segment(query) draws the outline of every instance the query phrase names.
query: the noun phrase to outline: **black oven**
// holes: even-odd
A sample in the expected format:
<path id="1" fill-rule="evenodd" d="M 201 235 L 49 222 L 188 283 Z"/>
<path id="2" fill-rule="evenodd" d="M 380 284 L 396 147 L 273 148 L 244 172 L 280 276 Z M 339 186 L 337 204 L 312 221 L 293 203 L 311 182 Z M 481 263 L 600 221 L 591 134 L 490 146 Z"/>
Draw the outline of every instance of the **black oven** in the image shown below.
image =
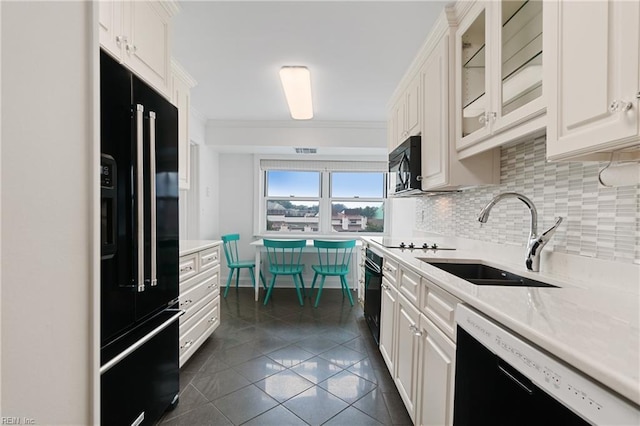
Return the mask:
<path id="1" fill-rule="evenodd" d="M 376 342 L 379 343 L 380 327 L 381 296 L 382 272 L 383 258 L 370 249 L 366 249 L 365 264 L 365 290 L 364 313 L 365 318 L 373 336 Z"/>
<path id="2" fill-rule="evenodd" d="M 409 195 L 413 193 L 421 191 L 421 136 L 412 136 L 402 143 L 389 154 L 389 194 L 394 195 Z"/>

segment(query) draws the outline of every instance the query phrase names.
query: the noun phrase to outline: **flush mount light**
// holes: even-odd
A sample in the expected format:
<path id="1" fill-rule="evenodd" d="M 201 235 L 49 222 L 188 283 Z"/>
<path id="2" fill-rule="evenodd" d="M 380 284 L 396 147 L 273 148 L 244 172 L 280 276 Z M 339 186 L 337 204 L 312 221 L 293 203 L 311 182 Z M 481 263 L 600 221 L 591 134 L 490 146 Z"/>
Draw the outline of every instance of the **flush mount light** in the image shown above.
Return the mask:
<path id="1" fill-rule="evenodd" d="M 280 76 L 286 98 L 292 118 L 299 120 L 304 120 L 313 118 L 313 110 L 311 94 L 311 88 L 310 73 L 306 66 L 283 66 L 280 71 Z"/>

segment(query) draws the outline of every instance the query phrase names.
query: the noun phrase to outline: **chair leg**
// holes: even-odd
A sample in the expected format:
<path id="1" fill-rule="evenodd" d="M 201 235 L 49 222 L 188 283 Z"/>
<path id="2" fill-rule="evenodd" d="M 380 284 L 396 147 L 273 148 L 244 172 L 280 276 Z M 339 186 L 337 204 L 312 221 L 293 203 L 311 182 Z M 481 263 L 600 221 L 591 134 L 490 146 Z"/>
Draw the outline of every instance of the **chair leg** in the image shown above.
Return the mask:
<path id="1" fill-rule="evenodd" d="M 255 275 L 253 269 L 253 267 L 248 267 L 249 271 L 253 285 L 254 289 L 256 285 Z"/>
<path id="2" fill-rule="evenodd" d="M 323 288 L 326 276 L 324 275 L 322 275 L 320 283 L 318 289 L 318 291 L 316 299 L 314 306 L 314 308 L 317 308 L 319 303 L 320 298 Z"/>
<path id="3" fill-rule="evenodd" d="M 304 282 L 303 277 L 301 272 L 300 274 L 298 274 L 300 281 L 302 289 L 302 295 L 306 297 L 305 285 Z"/>
<path id="4" fill-rule="evenodd" d="M 267 291 L 263 305 L 266 305 L 267 304 L 272 292 L 275 282 L 277 276 L 278 275 L 274 274 L 273 275 L 268 291 Z"/>
<path id="5" fill-rule="evenodd" d="M 299 276 L 297 275 L 293 275 L 293 279 L 296 287 L 296 290 L 300 305 L 302 306 L 304 305 L 303 298 L 301 292 L 299 281 Z"/>
<path id="6" fill-rule="evenodd" d="M 237 289 L 239 285 L 239 280 L 240 270 L 242 269 L 238 268 L 237 267 L 236 282 L 236 287 L 235 285 L 236 289 Z"/>
<path id="7" fill-rule="evenodd" d="M 226 287 L 223 297 L 226 298 L 227 296 L 234 271 L 234 268 L 230 268 L 229 275 L 227 280 Z"/>
<path id="8" fill-rule="evenodd" d="M 351 292 L 348 286 L 348 284 L 344 275 L 341 275 L 340 278 L 342 284 L 343 290 L 343 292 L 347 291 L 346 292 L 348 296 L 350 303 L 351 306 L 354 306 L 354 303 L 352 297 Z"/>

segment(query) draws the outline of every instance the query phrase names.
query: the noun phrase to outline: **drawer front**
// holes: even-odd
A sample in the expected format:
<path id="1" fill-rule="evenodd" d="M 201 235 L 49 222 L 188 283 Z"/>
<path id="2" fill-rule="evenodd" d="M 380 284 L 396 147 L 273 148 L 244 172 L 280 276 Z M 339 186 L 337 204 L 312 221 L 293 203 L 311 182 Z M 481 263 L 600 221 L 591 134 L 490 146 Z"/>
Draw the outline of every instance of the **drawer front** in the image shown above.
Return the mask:
<path id="1" fill-rule="evenodd" d="M 414 272 L 407 270 L 403 268 L 399 268 L 398 290 L 415 306 L 419 306 L 420 299 L 421 279 L 420 275 Z"/>
<path id="2" fill-rule="evenodd" d="M 219 278 L 217 274 L 213 274 L 198 284 L 187 291 L 180 294 L 179 301 L 179 307 L 187 312 L 184 315 L 180 317 L 180 323 L 183 324 L 196 312 L 219 294 Z M 219 270 L 219 266 L 213 271 L 218 272 Z"/>
<path id="3" fill-rule="evenodd" d="M 426 299 L 426 303 L 425 310 L 428 318 L 432 320 L 447 336 L 455 342 L 456 326 L 454 317 L 455 309 L 459 301 L 457 298 L 443 290 L 433 285 L 429 289 Z"/>
<path id="4" fill-rule="evenodd" d="M 211 248 L 198 253 L 199 261 L 199 268 L 201 272 L 205 270 L 213 267 L 218 264 L 219 264 L 220 260 L 220 245 L 215 247 Z"/>
<path id="5" fill-rule="evenodd" d="M 204 281 L 209 279 L 213 275 L 219 276 L 219 266 L 218 266 L 195 275 L 181 281 L 179 285 L 180 291 L 181 294 L 185 293 L 189 289 L 198 285 Z"/>
<path id="6" fill-rule="evenodd" d="M 197 274 L 198 272 L 197 253 L 196 253 L 181 257 L 179 261 L 179 281 L 181 282 Z"/>
<path id="7" fill-rule="evenodd" d="M 203 308 L 199 310 L 188 320 L 183 324 L 181 324 L 180 331 L 179 349 L 181 355 L 189 349 L 204 332 L 210 324 L 209 320 L 216 304 L 215 305 L 215 299 L 210 301 Z"/>
<path id="8" fill-rule="evenodd" d="M 179 358 L 180 368 L 186 362 L 213 332 L 220 325 L 220 298 L 216 297 L 213 301 L 209 302 L 205 308 L 198 312 L 197 319 L 193 326 L 188 329 L 184 334 L 181 333 L 179 344 Z"/>
<path id="9" fill-rule="evenodd" d="M 383 274 L 392 285 L 397 288 L 397 284 L 398 264 L 395 260 L 390 259 L 387 257 L 385 257 L 383 262 Z"/>

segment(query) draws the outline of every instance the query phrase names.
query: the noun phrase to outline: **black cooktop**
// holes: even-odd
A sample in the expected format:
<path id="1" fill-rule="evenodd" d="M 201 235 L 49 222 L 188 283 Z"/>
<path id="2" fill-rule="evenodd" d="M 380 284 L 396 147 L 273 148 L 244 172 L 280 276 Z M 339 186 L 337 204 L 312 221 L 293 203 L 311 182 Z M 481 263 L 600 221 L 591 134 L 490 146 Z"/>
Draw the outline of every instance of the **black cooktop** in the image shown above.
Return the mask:
<path id="1" fill-rule="evenodd" d="M 387 248 L 393 248 L 411 250 L 415 250 L 419 249 L 424 250 L 455 250 L 455 248 L 442 246 L 434 242 L 429 242 L 425 240 L 407 239 L 402 239 L 386 237 L 382 238 L 381 245 Z"/>

